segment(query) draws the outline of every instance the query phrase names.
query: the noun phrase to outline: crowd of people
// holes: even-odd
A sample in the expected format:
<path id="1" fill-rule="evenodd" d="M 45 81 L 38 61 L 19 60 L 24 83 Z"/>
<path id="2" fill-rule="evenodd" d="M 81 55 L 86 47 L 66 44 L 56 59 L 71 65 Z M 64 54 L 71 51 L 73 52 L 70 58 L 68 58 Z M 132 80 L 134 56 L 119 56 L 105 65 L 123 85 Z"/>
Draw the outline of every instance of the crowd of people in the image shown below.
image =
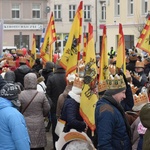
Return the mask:
<path id="1" fill-rule="evenodd" d="M 0 61 L 0 138 L 0 149 L 19 150 L 44 150 L 47 144 L 46 132 L 49 132 L 52 128 L 52 133 L 53 145 L 50 146 L 55 150 L 71 150 L 75 149 L 80 150 L 84 148 L 86 150 L 100 150 L 104 149 L 113 150 L 149 150 L 148 145 L 150 144 L 149 135 L 150 121 L 149 114 L 150 104 L 149 106 L 150 88 L 149 80 L 150 76 L 150 55 L 140 55 L 136 49 L 134 49 L 126 54 L 126 73 L 115 67 L 116 61 L 116 53 L 111 51 L 108 55 L 109 57 L 109 67 L 108 65 L 109 75 L 105 80 L 106 84 L 105 88 L 101 89 L 101 83 L 97 82 L 97 102 L 95 105 L 95 123 L 96 129 L 94 133 L 94 138 L 86 121 L 82 117 L 80 113 L 80 103 L 83 85 L 84 85 L 84 71 L 81 76 L 81 72 L 73 73 L 66 75 L 65 69 L 59 65 L 59 61 L 56 61 L 43 63 L 41 59 L 38 55 L 32 68 L 29 61 L 31 56 L 28 53 L 28 51 L 17 50 L 3 56 Z M 56 134 L 55 130 L 59 119 L 65 122 L 65 125 L 61 134 Z M 45 124 L 45 117 L 48 121 L 47 127 Z M 96 67 L 100 67 L 99 62 Z"/>

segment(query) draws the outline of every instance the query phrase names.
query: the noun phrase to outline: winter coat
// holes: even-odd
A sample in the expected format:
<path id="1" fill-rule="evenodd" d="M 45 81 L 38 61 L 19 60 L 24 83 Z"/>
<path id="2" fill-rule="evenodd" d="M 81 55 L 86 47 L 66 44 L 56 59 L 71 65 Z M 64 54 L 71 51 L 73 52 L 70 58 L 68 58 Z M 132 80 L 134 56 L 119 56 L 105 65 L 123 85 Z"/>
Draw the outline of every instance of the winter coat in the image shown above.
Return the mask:
<path id="1" fill-rule="evenodd" d="M 53 75 L 53 69 L 48 69 L 50 70 L 43 69 L 42 71 L 42 75 L 45 79 L 44 83 L 45 82 L 46 85 L 48 78 L 48 77 Z"/>
<path id="2" fill-rule="evenodd" d="M 42 74 L 41 74 L 45 79 L 45 81 L 44 81 L 46 85 L 48 77 L 53 75 L 53 73 L 54 63 L 49 61 L 47 62 L 46 63 L 45 67 L 42 71 Z"/>
<path id="3" fill-rule="evenodd" d="M 30 141 L 27 128 L 26 125 L 26 123 L 22 114 L 15 108 L 14 109 L 12 102 L 8 100 L 1 97 L 0 98 L 0 150 L 30 150 Z"/>
<path id="4" fill-rule="evenodd" d="M 48 101 L 43 92 L 39 92 L 36 90 L 37 84 L 37 78 L 35 74 L 34 73 L 30 73 L 26 75 L 24 79 L 25 84 L 24 85 L 25 90 L 21 92 L 19 96 L 19 100 L 21 101 L 21 107 L 22 105 L 21 112 L 22 112 L 36 93 L 38 93 L 37 94 L 33 100 L 23 114 L 25 118 L 30 137 L 31 143 L 31 148 L 34 148 L 45 147 L 47 143 L 45 129 L 44 121 L 44 117 L 47 116 L 50 110 L 50 106 Z"/>
<path id="5" fill-rule="evenodd" d="M 46 92 L 53 102 L 53 106 L 51 110 L 52 113 L 56 113 L 56 110 L 58 98 L 61 93 L 63 93 L 64 90 L 66 86 L 66 73 L 64 69 L 62 68 L 57 68 L 54 73 L 53 76 L 49 76 L 46 84 L 47 87 Z"/>
<path id="6" fill-rule="evenodd" d="M 126 69 L 132 72 L 136 71 L 135 70 L 135 66 L 136 60 L 134 61 L 129 60 L 131 61 L 127 64 Z"/>
<path id="7" fill-rule="evenodd" d="M 26 65 L 22 65 L 19 67 L 14 71 L 16 78 L 15 82 L 20 82 L 24 87 L 24 77 L 26 74 L 31 72 L 31 69 Z"/>
<path id="8" fill-rule="evenodd" d="M 69 132 L 71 128 L 72 129 L 75 129 L 80 132 L 84 131 L 86 127 L 86 125 L 81 116 L 79 112 L 79 109 L 80 103 L 77 102 L 72 98 L 68 95 L 66 100 L 65 100 L 61 115 L 61 117 L 60 118 L 65 121 L 66 121 L 66 125 L 64 130 L 65 132 Z"/>
<path id="9" fill-rule="evenodd" d="M 97 149 L 100 150 L 131 150 L 131 145 L 129 135 L 128 137 L 126 126 L 122 115 L 118 109 L 108 101 L 105 99 L 103 98 L 99 100 L 96 105 L 95 115 L 95 119 L 96 127 L 98 138 L 98 144 Z"/>

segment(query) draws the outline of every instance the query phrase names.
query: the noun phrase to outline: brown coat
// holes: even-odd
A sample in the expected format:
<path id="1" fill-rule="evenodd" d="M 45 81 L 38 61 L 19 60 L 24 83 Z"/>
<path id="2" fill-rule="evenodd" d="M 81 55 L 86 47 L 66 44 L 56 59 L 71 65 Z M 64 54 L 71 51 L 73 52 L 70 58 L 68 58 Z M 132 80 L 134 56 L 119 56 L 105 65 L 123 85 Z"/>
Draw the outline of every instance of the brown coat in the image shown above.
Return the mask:
<path id="1" fill-rule="evenodd" d="M 57 104 L 56 113 L 57 118 L 60 118 L 61 114 L 62 108 L 64 104 L 65 99 L 66 99 L 69 92 L 72 88 L 72 85 L 67 85 L 63 93 L 61 94 L 60 95 L 58 98 Z"/>
<path id="2" fill-rule="evenodd" d="M 31 148 L 34 148 L 45 147 L 47 143 L 45 129 L 44 120 L 44 116 L 47 116 L 50 110 L 50 106 L 48 101 L 43 92 L 38 92 L 38 93 L 34 99 L 30 104 L 23 114 L 25 118 L 29 134 L 31 142 Z M 37 78 L 35 74 L 34 73 L 30 73 L 26 75 L 24 79 L 25 90 L 21 92 L 19 96 L 19 100 L 21 101 L 21 110 L 25 110 L 24 109 L 33 97 L 37 91 L 36 89 L 37 85 Z"/>

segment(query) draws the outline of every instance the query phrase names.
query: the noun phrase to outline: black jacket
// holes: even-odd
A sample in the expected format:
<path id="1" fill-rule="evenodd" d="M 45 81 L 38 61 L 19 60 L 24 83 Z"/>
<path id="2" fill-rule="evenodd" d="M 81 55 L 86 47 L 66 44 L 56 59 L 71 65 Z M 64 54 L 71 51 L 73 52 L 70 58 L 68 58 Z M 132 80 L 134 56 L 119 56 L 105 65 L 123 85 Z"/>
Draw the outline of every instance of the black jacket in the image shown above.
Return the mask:
<path id="1" fill-rule="evenodd" d="M 53 107 L 51 108 L 51 112 L 56 113 L 56 109 L 58 98 L 61 93 L 63 93 L 64 90 L 66 86 L 66 73 L 64 69 L 62 68 L 60 68 L 56 70 L 52 76 L 49 76 L 46 84 L 47 87 L 46 92 L 53 102 Z"/>

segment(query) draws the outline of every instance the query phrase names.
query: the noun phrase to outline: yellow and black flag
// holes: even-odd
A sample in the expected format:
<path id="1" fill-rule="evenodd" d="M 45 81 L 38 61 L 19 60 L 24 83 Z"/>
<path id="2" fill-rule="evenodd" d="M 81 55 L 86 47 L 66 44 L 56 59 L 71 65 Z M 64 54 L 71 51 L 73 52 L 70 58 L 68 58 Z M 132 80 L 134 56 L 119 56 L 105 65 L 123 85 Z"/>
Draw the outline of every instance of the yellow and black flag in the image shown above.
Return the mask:
<path id="1" fill-rule="evenodd" d="M 35 64 L 36 56 L 36 41 L 35 34 L 33 34 L 32 47 L 31 51 L 31 55 L 29 63 L 30 67 L 33 68 L 31 67 Z"/>
<path id="2" fill-rule="evenodd" d="M 81 1 L 79 5 L 73 21 L 72 25 L 68 38 L 67 43 L 66 43 L 63 55 L 62 55 L 60 60 L 60 64 L 65 70 L 66 68 L 66 76 L 70 73 L 76 71 L 78 61 L 80 57 L 81 40 L 82 30 L 82 22 L 83 6 L 83 1 Z"/>

